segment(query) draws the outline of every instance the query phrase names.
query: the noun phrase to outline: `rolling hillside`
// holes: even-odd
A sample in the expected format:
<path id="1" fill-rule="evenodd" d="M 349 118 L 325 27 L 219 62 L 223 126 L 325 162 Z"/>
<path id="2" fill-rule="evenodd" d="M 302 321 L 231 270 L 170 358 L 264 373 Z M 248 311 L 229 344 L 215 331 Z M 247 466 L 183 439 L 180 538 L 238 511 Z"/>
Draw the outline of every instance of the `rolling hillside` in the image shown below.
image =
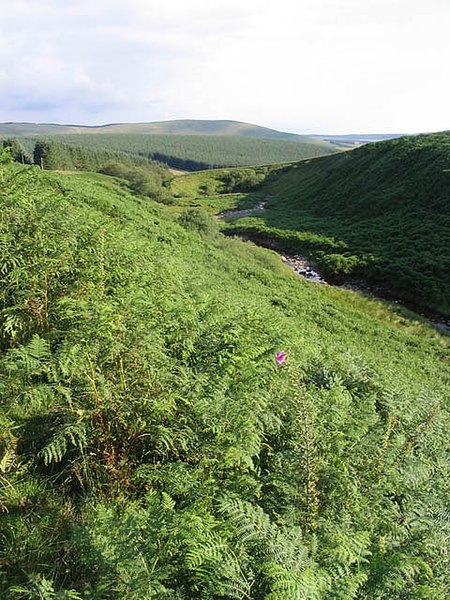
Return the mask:
<path id="1" fill-rule="evenodd" d="M 127 189 L 121 180 L 99 174 L 50 172 L 26 165 L 11 165 L 8 153 L 0 156 L 1 259 L 0 290 L 0 597 L 10 600 L 236 600 L 292 600 L 297 597 L 324 600 L 445 599 L 450 585 L 448 497 L 450 493 L 448 433 L 450 425 L 448 339 L 402 311 L 348 292 L 305 282 L 285 267 L 273 252 L 222 236 L 214 219 L 197 207 L 184 210 L 165 207 Z"/>
<path id="2" fill-rule="evenodd" d="M 146 134 L 157 135 L 161 134 L 186 135 L 202 135 L 245 137 L 255 137 L 279 140 L 297 141 L 304 143 L 313 143 L 317 141 L 306 136 L 283 132 L 252 124 L 229 120 L 178 120 L 142 123 L 116 123 L 97 126 L 86 126 L 62 124 L 32 123 L 0 123 L 0 135 L 11 136 L 27 136 L 55 134 Z"/>
<path id="3" fill-rule="evenodd" d="M 271 174 L 266 180 L 261 193 L 271 196 L 266 212 L 257 217 L 241 219 L 229 224 L 230 231 L 246 233 L 261 241 L 274 239 L 280 248 L 306 253 L 313 257 L 327 274 L 338 280 L 362 277 L 397 297 L 419 306 L 439 311 L 447 316 L 450 312 L 450 132 L 408 137 L 368 145 L 346 153 L 309 160 Z"/>
<path id="4" fill-rule="evenodd" d="M 275 140 L 256 137 L 197 135 L 190 135 L 96 134 L 72 135 L 60 134 L 35 138 L 23 137 L 13 138 L 29 152 L 33 154 L 36 143 L 50 143 L 55 147 L 58 143 L 62 146 L 69 144 L 79 149 L 80 154 L 84 149 L 102 153 L 120 153 L 127 156 L 127 161 L 157 161 L 177 169 L 191 171 L 228 166 L 259 165 L 291 161 L 327 154 L 336 151 L 333 145 L 321 141 L 305 142 Z"/>
<path id="5" fill-rule="evenodd" d="M 36 140 L 47 140 L 96 149 L 104 154 L 108 152 L 126 153 L 128 162 L 141 159 L 159 161 L 173 168 L 190 171 L 228 166 L 257 165 L 292 161 L 337 152 L 339 146 L 330 142 L 298 135 L 280 132 L 259 126 L 233 121 L 220 121 L 182 120 L 151 123 L 115 124 L 94 127 L 71 125 L 12 123 L 0 123 L 0 138 L 17 138 L 28 153 L 32 155 Z"/>
<path id="6" fill-rule="evenodd" d="M 371 142 L 398 137 L 398 134 L 338 135 L 300 135 L 276 130 L 248 123 L 230 120 L 200 120 L 184 119 L 180 120 L 136 123 L 117 123 L 94 126 L 42 123 L 0 123 L 0 137 L 15 137 L 30 138 L 59 135 L 80 136 L 90 136 L 91 140 L 69 137 L 66 141 L 78 144 L 95 144 L 105 150 L 110 150 L 123 151 L 133 145 L 140 153 L 150 147 L 152 152 L 157 152 L 172 166 L 186 169 L 186 161 L 191 160 L 190 170 L 215 167 L 260 164 L 279 161 L 292 161 L 329 153 Z M 279 145 L 269 152 L 267 142 L 264 149 L 255 152 L 255 144 L 244 145 L 237 138 L 258 138 L 281 142 L 294 142 L 298 144 L 297 148 Z M 205 152 L 211 154 L 211 145 L 215 156 L 224 155 L 211 163 L 205 160 Z M 147 145 L 143 140 L 145 136 L 159 136 L 147 141 Z M 220 139 L 223 137 L 234 138 L 231 143 Z M 28 148 L 32 147 L 32 139 L 24 142 Z M 174 140 L 163 136 L 183 136 Z M 186 136 L 196 136 L 196 141 L 186 139 Z M 214 141 L 203 139 L 204 136 L 217 138 Z M 106 136 L 102 141 L 95 137 L 100 134 Z M 180 153 L 180 146 L 186 148 Z M 110 135 L 127 137 L 109 137 Z"/>

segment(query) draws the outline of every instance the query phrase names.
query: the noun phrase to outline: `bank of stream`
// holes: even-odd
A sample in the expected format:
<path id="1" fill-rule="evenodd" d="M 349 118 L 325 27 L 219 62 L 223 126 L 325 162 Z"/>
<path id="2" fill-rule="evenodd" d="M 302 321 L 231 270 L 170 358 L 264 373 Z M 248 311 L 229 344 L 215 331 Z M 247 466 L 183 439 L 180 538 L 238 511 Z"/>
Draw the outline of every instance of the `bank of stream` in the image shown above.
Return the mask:
<path id="1" fill-rule="evenodd" d="M 444 320 L 440 317 L 436 315 L 426 314 L 420 308 L 407 304 L 396 299 L 389 292 L 389 290 L 379 289 L 372 287 L 364 281 L 359 281 L 352 279 L 340 284 L 335 284 L 326 280 L 324 276 L 319 272 L 306 257 L 297 255 L 288 255 L 284 253 L 277 252 L 285 264 L 296 272 L 300 276 L 307 280 L 328 285 L 352 291 L 368 297 L 380 299 L 405 308 L 415 313 L 421 318 L 426 320 L 434 327 L 442 333 L 450 336 L 450 320 Z"/>
<path id="2" fill-rule="evenodd" d="M 368 297 L 386 301 L 396 305 L 399 309 L 403 308 L 417 316 L 417 318 L 425 320 L 442 334 L 450 336 L 450 319 L 446 319 L 439 315 L 430 313 L 425 313 L 422 308 L 399 300 L 392 294 L 388 288 L 383 288 L 372 286 L 365 281 L 352 278 L 341 283 L 337 283 L 329 280 L 325 276 L 312 261 L 305 256 L 297 255 L 292 255 L 280 250 L 275 242 L 267 240 L 263 242 L 250 236 L 240 235 L 239 237 L 244 241 L 250 241 L 255 244 L 275 251 L 286 266 L 292 269 L 296 274 L 305 279 L 320 284 L 331 285 L 338 288 L 352 291 Z"/>

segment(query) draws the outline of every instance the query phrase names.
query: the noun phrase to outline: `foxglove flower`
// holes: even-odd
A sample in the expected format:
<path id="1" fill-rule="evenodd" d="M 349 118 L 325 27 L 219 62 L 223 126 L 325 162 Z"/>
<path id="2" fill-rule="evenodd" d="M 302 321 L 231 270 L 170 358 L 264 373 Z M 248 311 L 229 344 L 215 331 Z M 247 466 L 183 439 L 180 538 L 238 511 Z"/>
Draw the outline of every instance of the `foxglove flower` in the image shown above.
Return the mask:
<path id="1" fill-rule="evenodd" d="M 277 365 L 280 366 L 286 361 L 287 356 L 285 351 L 281 351 L 275 354 L 275 360 Z"/>

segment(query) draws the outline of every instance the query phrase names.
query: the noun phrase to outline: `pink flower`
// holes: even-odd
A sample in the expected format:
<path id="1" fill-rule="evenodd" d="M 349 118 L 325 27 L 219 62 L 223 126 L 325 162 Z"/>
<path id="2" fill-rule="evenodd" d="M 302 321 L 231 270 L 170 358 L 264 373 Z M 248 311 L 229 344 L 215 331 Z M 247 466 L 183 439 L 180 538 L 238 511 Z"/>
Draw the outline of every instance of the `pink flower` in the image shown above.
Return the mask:
<path id="1" fill-rule="evenodd" d="M 287 356 L 285 351 L 281 351 L 275 354 L 275 360 L 278 366 L 281 366 L 286 360 Z"/>

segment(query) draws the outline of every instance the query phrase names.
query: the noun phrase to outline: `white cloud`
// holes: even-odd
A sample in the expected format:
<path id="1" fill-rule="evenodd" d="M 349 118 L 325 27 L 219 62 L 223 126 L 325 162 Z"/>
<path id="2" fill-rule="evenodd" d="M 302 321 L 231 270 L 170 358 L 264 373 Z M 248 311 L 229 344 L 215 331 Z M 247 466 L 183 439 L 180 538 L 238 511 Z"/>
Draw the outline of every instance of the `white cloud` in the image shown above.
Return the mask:
<path id="1" fill-rule="evenodd" d="M 0 19 L 0 120 L 30 120 L 92 123 L 180 118 L 233 118 L 296 131 L 408 131 L 447 129 L 450 85 L 446 76 L 449 46 L 450 6 L 447 0 L 329 0 L 279 0 L 268 5 L 255 0 L 167 0 L 163 3 L 159 0 L 73 0 L 70 4 L 59 0 L 17 0 L 4 5 Z"/>

